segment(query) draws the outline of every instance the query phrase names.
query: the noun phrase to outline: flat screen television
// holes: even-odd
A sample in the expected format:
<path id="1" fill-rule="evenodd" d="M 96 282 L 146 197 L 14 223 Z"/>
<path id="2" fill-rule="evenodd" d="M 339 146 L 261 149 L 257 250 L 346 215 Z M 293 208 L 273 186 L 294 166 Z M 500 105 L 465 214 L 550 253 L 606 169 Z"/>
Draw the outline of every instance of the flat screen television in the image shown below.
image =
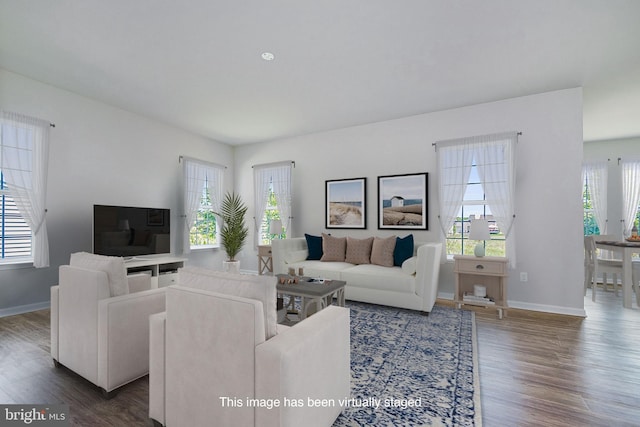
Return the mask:
<path id="1" fill-rule="evenodd" d="M 93 216 L 93 253 L 111 256 L 132 257 L 141 255 L 170 254 L 170 209 L 100 205 L 94 205 Z"/>

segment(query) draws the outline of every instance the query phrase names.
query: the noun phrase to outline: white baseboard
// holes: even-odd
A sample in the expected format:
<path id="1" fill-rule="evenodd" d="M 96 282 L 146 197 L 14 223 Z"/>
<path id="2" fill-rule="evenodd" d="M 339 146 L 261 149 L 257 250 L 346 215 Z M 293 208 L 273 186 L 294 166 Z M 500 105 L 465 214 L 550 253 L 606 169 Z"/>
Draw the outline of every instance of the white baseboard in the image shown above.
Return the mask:
<path id="1" fill-rule="evenodd" d="M 581 317 L 587 317 L 585 309 L 579 309 L 567 307 L 556 306 L 536 304 L 518 302 L 512 301 L 508 301 L 509 308 L 510 308 L 542 312 L 556 314 L 567 315 Z"/>
<path id="2" fill-rule="evenodd" d="M 13 307 L 2 309 L 0 309 L 0 318 L 5 317 L 41 310 L 50 308 L 50 301 L 43 302 Z"/>
<path id="3" fill-rule="evenodd" d="M 533 311 L 556 314 L 567 315 L 581 317 L 586 317 L 586 311 L 583 309 L 578 309 L 566 307 L 546 305 L 526 303 L 515 301 L 508 301 L 509 308 L 519 309 Z M 442 292 L 438 294 L 438 298 L 442 299 L 453 300 L 454 298 L 453 293 L 444 293 Z"/>

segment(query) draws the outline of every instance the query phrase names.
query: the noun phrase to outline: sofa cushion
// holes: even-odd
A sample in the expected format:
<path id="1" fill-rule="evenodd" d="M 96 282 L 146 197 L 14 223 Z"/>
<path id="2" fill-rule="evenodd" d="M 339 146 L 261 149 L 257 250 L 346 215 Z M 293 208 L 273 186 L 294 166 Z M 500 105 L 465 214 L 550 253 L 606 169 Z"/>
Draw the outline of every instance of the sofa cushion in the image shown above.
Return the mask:
<path id="1" fill-rule="evenodd" d="M 396 240 L 396 236 L 392 236 L 388 238 L 383 238 L 375 237 L 373 242 L 371 256 L 371 264 L 374 264 L 387 267 L 393 267 L 394 263 L 393 253 L 395 248 Z"/>
<path id="2" fill-rule="evenodd" d="M 115 257 L 99 255 L 83 252 L 72 253 L 70 257 L 70 266 L 93 270 L 106 272 L 110 291 L 111 297 L 128 294 L 129 288 L 126 270 L 123 257 Z"/>
<path id="3" fill-rule="evenodd" d="M 346 254 L 346 244 L 347 240 L 343 236 L 342 238 L 334 237 L 328 234 L 322 233 L 322 246 L 323 254 L 320 261 L 327 262 L 344 262 Z"/>
<path id="4" fill-rule="evenodd" d="M 407 259 L 413 256 L 414 250 L 414 239 L 412 233 L 403 238 L 397 237 L 394 252 L 394 266 L 402 266 L 403 262 Z"/>
<path id="5" fill-rule="evenodd" d="M 273 276 L 260 276 L 235 274 L 194 267 L 186 267 L 178 270 L 178 285 L 192 287 L 222 294 L 242 297 L 261 301 L 263 305 L 265 329 L 265 340 L 277 335 L 277 311 L 276 304 L 277 300 L 276 283 L 277 279 Z"/>
<path id="6" fill-rule="evenodd" d="M 369 264 L 370 262 L 371 253 L 373 241 L 373 237 L 365 239 L 358 239 L 347 237 L 347 241 L 346 254 L 345 261 L 349 263 L 356 264 Z"/>
<path id="7" fill-rule="evenodd" d="M 355 287 L 412 294 L 415 293 L 415 276 L 411 275 L 405 274 L 400 267 L 384 267 L 372 264 L 355 266 L 341 272 L 341 279 L 346 281 L 348 287 Z"/>
<path id="8" fill-rule="evenodd" d="M 306 260 L 308 259 L 309 254 L 308 250 L 304 250 L 294 251 L 287 253 L 285 257 L 285 261 L 287 264 L 291 264 Z"/>
<path id="9" fill-rule="evenodd" d="M 292 264 L 290 266 L 297 269 L 301 267 L 304 269 L 304 275 L 308 277 L 319 278 L 319 277 L 331 280 L 341 280 L 341 272 L 347 269 L 354 267 L 354 265 L 346 262 L 325 262 L 312 260 L 307 262 L 307 260 Z"/>

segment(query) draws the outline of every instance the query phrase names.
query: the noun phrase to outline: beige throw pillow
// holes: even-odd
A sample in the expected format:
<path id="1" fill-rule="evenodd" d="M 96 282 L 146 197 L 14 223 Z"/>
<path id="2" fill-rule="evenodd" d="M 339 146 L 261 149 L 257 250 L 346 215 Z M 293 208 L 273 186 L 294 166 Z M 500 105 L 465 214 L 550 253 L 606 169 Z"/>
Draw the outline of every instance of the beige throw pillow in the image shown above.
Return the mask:
<path id="1" fill-rule="evenodd" d="M 396 236 L 392 236 L 388 238 L 383 238 L 375 237 L 373 241 L 371 256 L 371 263 L 374 264 L 389 267 L 394 267 L 394 260 L 393 258 L 396 241 Z"/>
<path id="2" fill-rule="evenodd" d="M 373 243 L 373 237 L 368 238 L 364 239 L 355 239 L 347 236 L 346 257 L 345 261 L 349 263 L 356 264 L 370 264 L 370 260 L 372 247 Z"/>
<path id="3" fill-rule="evenodd" d="M 322 233 L 322 242 L 323 254 L 320 261 L 327 262 L 344 262 L 346 253 L 346 238 L 342 238 L 334 237 L 324 233 Z"/>

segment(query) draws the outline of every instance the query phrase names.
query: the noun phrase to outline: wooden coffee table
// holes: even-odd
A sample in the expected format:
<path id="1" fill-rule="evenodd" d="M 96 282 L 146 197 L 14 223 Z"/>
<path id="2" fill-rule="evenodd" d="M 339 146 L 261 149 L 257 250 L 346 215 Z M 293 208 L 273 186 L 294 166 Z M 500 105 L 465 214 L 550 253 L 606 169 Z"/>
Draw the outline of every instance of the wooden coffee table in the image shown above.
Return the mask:
<path id="1" fill-rule="evenodd" d="M 323 284 L 315 281 L 308 277 L 298 277 L 298 283 L 280 283 L 280 278 L 293 279 L 293 276 L 283 275 L 277 275 L 278 280 L 276 288 L 278 293 L 282 294 L 286 294 L 292 297 L 301 296 L 301 309 L 298 313 L 299 320 L 306 319 L 309 308 L 314 304 L 316 305 L 316 312 L 332 304 L 333 296 L 336 295 L 338 305 L 344 307 L 345 303 L 344 289 L 347 282 L 339 280 L 325 280 Z"/>

